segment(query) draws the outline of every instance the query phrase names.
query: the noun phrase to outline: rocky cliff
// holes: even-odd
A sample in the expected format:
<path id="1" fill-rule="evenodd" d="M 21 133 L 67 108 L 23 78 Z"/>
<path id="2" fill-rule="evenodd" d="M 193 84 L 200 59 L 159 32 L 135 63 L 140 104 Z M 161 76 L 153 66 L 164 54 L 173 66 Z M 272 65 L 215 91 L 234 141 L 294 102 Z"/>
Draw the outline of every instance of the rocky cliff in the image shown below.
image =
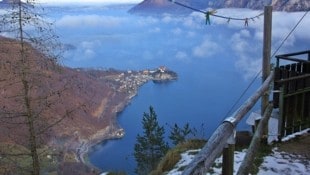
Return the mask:
<path id="1" fill-rule="evenodd" d="M 2 3 L 17 3 L 21 0 L 2 0 Z"/>
<path id="2" fill-rule="evenodd" d="M 247 8 L 251 9 L 262 10 L 265 5 L 272 5 L 275 11 L 286 11 L 290 12 L 299 11 L 306 11 L 310 10 L 310 0 L 289 0 L 285 1 L 281 0 L 272 0 L 274 1 L 268 0 L 196 0 L 192 1 L 186 0 L 175 0 L 175 1 L 201 10 L 209 8 Z M 168 0 L 145 0 L 136 6 L 129 10 L 130 13 L 180 13 L 189 13 L 193 11 L 177 5 L 173 3 Z"/>
<path id="3" fill-rule="evenodd" d="M 164 67 L 160 67 L 156 70 L 151 72 L 150 74 L 152 78 L 150 78 L 154 81 L 152 82 L 159 83 L 163 83 L 175 80 L 178 78 L 177 74 L 175 72 L 168 69 Z"/>
<path id="4" fill-rule="evenodd" d="M 271 5 L 273 6 L 273 10 L 278 11 L 286 11 L 290 12 L 299 11 L 306 11 L 310 10 L 310 1 L 308 0 L 285 0 L 287 1 L 279 0 L 272 0 L 274 1 L 268 0 L 209 0 L 209 5 L 214 8 L 232 8 L 230 7 L 237 8 L 245 8 L 262 10 L 266 5 Z"/>
<path id="5" fill-rule="evenodd" d="M 142 14 L 146 13 L 159 14 L 167 12 L 174 13 L 187 13 L 192 12 L 189 10 L 174 4 L 167 0 L 144 0 L 144 1 L 140 3 L 136 6 L 129 10 L 129 13 Z M 181 0 L 179 1 L 183 3 L 189 5 L 189 3 L 185 0 Z"/>

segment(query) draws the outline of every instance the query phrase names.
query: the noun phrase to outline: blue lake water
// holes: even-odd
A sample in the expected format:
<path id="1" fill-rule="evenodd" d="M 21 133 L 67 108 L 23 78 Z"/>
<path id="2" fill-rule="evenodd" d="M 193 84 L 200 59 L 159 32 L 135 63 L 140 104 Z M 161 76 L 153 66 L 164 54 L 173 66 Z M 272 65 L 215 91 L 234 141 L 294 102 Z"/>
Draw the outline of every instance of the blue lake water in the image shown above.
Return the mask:
<path id="1" fill-rule="evenodd" d="M 141 124 L 143 112 L 148 112 L 149 105 L 153 106 L 158 116 L 158 119 L 161 125 L 166 125 L 166 123 L 172 125 L 175 123 L 182 125 L 188 122 L 199 130 L 198 138 L 202 138 L 204 136 L 209 136 L 210 134 L 222 120 L 231 104 L 224 101 L 232 98 L 226 97 L 229 93 L 227 92 L 221 92 L 224 88 L 218 88 L 216 84 L 209 84 L 204 81 L 193 82 L 189 80 L 183 80 L 180 76 L 180 80 L 169 84 L 155 84 L 151 82 L 143 86 L 139 91 L 139 95 L 133 99 L 132 103 L 119 115 L 119 124 L 125 129 L 126 133 L 125 137 L 119 140 L 112 140 L 104 143 L 96 147 L 94 151 L 90 153 L 90 160 L 95 166 L 100 167 L 105 171 L 109 171 L 111 170 L 118 171 L 122 170 L 133 173 L 135 165 L 134 159 L 132 155 L 137 133 L 142 133 Z M 232 89 L 230 93 L 236 93 L 236 94 L 240 93 L 238 89 Z M 204 124 L 205 129 L 202 134 L 200 130 L 201 124 Z M 247 129 L 248 127 L 241 123 L 242 129 Z M 166 127 L 166 132 L 169 133 L 169 127 Z M 185 83 L 181 81 L 188 81 Z"/>
<path id="2" fill-rule="evenodd" d="M 262 19 L 257 19 L 245 28 L 242 23 L 221 21 L 220 19 L 211 19 L 212 25 L 205 25 L 204 15 L 194 13 L 187 16 L 160 15 L 156 17 L 131 15 L 126 12 L 134 5 L 98 6 L 56 7 L 50 7 L 46 10 L 53 14 L 51 18 L 55 21 L 57 34 L 59 34 L 63 43 L 71 45 L 74 49 L 66 51 L 63 62 L 66 65 L 72 67 L 114 68 L 124 70 L 138 70 L 154 68 L 164 65 L 178 73 L 179 79 L 173 82 L 164 84 L 155 84 L 150 82 L 142 86 L 137 95 L 118 117 L 118 121 L 125 130 L 126 134 L 124 138 L 105 142 L 95 147 L 89 155 L 91 163 L 105 171 L 113 170 L 118 171 L 126 171 L 132 174 L 135 167 L 135 162 L 132 155 L 136 135 L 142 132 L 141 122 L 143 113 L 148 112 L 150 104 L 154 107 L 160 124 L 166 126 L 176 123 L 182 126 L 188 121 L 192 127 L 199 129 L 204 123 L 204 131 L 199 135 L 207 138 L 212 133 L 225 117 L 232 106 L 260 69 L 261 65 L 262 41 Z M 291 15 L 284 13 L 275 13 L 274 25 L 273 50 L 277 47 L 288 32 L 297 21 L 301 13 L 295 13 Z M 310 34 L 303 32 L 309 26 L 303 25 L 299 31 L 281 48 L 280 52 L 291 52 L 309 49 Z M 237 16 L 248 17 L 258 15 L 260 11 L 234 9 L 230 10 L 224 9 L 217 12 Z M 259 77 L 240 102 L 245 100 L 258 86 L 261 81 Z M 238 129 L 251 129 L 242 121 Z M 166 133 L 169 133 L 169 127 L 166 127 Z M 254 110 L 259 109 L 258 105 Z"/>

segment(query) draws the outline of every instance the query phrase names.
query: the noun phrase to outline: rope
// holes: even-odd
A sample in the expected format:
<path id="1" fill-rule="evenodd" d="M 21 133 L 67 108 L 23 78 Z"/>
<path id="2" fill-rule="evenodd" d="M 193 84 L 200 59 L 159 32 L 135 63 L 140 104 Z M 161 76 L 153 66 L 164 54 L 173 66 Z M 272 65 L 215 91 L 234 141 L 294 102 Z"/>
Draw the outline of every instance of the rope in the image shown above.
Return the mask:
<path id="1" fill-rule="evenodd" d="M 228 23 L 231 20 L 241 20 L 245 21 L 245 25 L 247 26 L 248 24 L 248 20 L 255 20 L 253 19 L 258 18 L 263 15 L 265 14 L 263 13 L 261 13 L 253 17 L 245 18 L 238 18 L 230 17 L 219 15 L 215 15 L 216 11 L 203 11 L 199 9 L 194 8 L 176 1 L 174 0 L 167 0 L 182 7 L 190 9 L 194 11 L 202 13 L 206 15 L 207 21 L 210 25 L 209 16 L 219 17 L 218 18 L 228 19 Z M 228 116 L 240 101 L 244 96 L 249 89 L 254 83 L 258 78 L 262 71 L 262 69 L 260 69 L 260 71 L 256 74 L 252 80 L 240 96 L 227 113 L 226 112 L 225 118 L 229 117 Z M 305 17 L 309 11 L 307 11 L 301 18 L 298 22 L 284 39 L 282 42 L 272 55 L 271 58 L 273 58 L 284 44 L 297 27 L 302 21 Z"/>
<path id="2" fill-rule="evenodd" d="M 206 15 L 208 15 L 220 18 L 227 19 L 228 21 L 233 20 L 240 20 L 248 22 L 246 21 L 251 20 L 255 20 L 253 19 L 258 18 L 264 14 L 265 13 L 261 13 L 257 15 L 252 17 L 242 18 L 231 17 L 219 15 L 215 15 L 216 11 L 212 10 L 213 11 L 205 11 L 198 9 L 192 7 L 181 3 L 174 0 L 167 0 L 173 3 L 183 7 L 186 8 L 187 8 L 194 11 L 202 13 Z"/>

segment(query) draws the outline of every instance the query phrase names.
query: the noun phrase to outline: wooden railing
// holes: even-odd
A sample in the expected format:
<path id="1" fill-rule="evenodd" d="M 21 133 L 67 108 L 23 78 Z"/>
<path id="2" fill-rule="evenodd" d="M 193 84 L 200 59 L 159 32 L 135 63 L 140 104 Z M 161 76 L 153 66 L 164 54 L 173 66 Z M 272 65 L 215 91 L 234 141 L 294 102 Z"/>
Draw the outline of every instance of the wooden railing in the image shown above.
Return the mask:
<path id="1" fill-rule="evenodd" d="M 235 139 L 229 139 L 234 137 L 235 129 L 240 120 L 249 112 L 259 99 L 263 95 L 268 91 L 270 86 L 273 81 L 274 75 L 272 72 L 267 78 L 259 89 L 239 108 L 232 116 L 227 118 L 223 122 L 215 131 L 209 139 L 205 146 L 202 149 L 195 157 L 193 161 L 186 167 L 182 174 L 185 175 L 201 175 L 206 173 L 213 164 L 215 160 L 222 152 L 225 146 L 235 143 L 231 143 Z M 233 164 L 233 160 L 229 163 Z"/>
<path id="2" fill-rule="evenodd" d="M 266 94 L 272 82 L 274 81 L 273 105 L 269 105 L 263 116 L 259 126 L 256 131 L 249 148 L 248 152 L 255 152 L 256 146 L 263 132 L 263 130 L 270 116 L 272 106 L 279 109 L 280 116 L 279 117 L 279 133 L 281 137 L 310 127 L 310 51 L 306 51 L 295 53 L 276 56 L 277 60 L 277 65 L 274 72 L 272 72 L 257 91 L 231 116 L 226 119 L 222 123 L 211 136 L 207 143 L 183 172 L 182 175 L 201 175 L 206 173 L 213 164 L 216 158 L 223 152 L 223 174 L 232 174 L 233 154 L 225 152 L 225 150 L 229 150 L 229 146 L 234 144 L 234 139 L 235 129 L 238 123 L 263 95 Z M 241 165 L 237 174 L 245 174 L 248 170 L 249 164 L 246 162 L 251 161 L 252 157 L 251 155 L 245 157 L 245 161 Z M 294 62 L 294 64 L 280 65 L 280 60 L 284 60 Z M 297 55 L 306 55 L 305 59 L 292 58 Z"/>
<path id="3" fill-rule="evenodd" d="M 275 80 L 274 87 L 273 104 L 274 108 L 279 108 L 279 139 L 285 136 L 302 130 L 310 127 L 310 50 L 306 51 L 276 56 L 277 60 L 277 64 L 275 70 Z M 280 64 L 280 61 L 286 62 L 288 64 L 282 65 Z M 296 58 L 296 56 L 304 58 Z"/>

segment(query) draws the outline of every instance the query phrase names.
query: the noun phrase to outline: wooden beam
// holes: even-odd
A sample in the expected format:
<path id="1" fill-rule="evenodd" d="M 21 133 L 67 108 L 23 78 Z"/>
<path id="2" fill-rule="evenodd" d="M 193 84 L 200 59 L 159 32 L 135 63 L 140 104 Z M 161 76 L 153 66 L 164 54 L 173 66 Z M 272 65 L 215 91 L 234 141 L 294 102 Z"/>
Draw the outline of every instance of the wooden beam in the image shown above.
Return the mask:
<path id="1" fill-rule="evenodd" d="M 265 81 L 270 74 L 271 64 L 270 66 L 271 52 L 272 24 L 272 6 L 265 6 L 264 9 L 264 24 L 263 43 L 263 52 L 262 71 L 262 83 Z M 269 93 L 266 93 L 262 95 L 261 106 L 261 114 L 263 114 L 268 105 L 269 101 Z"/>
<path id="2" fill-rule="evenodd" d="M 310 63 L 310 60 L 305 60 L 296 58 L 284 57 L 280 56 L 276 56 L 277 59 L 281 59 L 284 60 L 297 62 L 302 63 Z"/>
<path id="3" fill-rule="evenodd" d="M 302 90 L 296 91 L 296 92 L 284 95 L 284 98 L 286 98 L 301 94 L 306 94 L 304 93 L 310 92 L 310 87 L 308 88 L 306 88 Z"/>
<path id="4" fill-rule="evenodd" d="M 286 54 L 278 55 L 275 57 L 286 57 L 298 55 L 309 54 L 310 54 L 310 50 L 306 50 L 306 51 L 297 52 Z"/>
<path id="5" fill-rule="evenodd" d="M 275 81 L 277 83 L 281 84 L 294 80 L 296 80 L 308 78 L 310 77 L 310 74 L 305 74 L 303 75 L 297 76 L 284 79 Z"/>
<path id="6" fill-rule="evenodd" d="M 205 146 L 202 149 L 194 158 L 190 164 L 186 167 L 182 174 L 183 175 L 200 175 L 207 172 L 213 164 L 215 159 L 220 155 L 223 149 L 227 143 L 228 138 L 233 134 L 234 129 L 242 118 L 250 111 L 262 95 L 268 91 L 270 85 L 273 80 L 274 76 L 273 71 L 262 85 L 233 115 L 224 120 L 222 124 L 215 130 Z"/>
<path id="7" fill-rule="evenodd" d="M 284 94 L 285 88 L 282 86 L 281 88 L 280 86 L 279 102 L 279 110 L 278 127 L 278 141 L 280 141 L 281 143 L 282 138 L 284 135 L 284 129 L 283 129 L 285 124 L 284 113 Z"/>
<path id="8" fill-rule="evenodd" d="M 272 104 L 269 104 L 265 111 L 263 116 L 259 123 L 256 131 L 253 137 L 249 147 L 247 151 L 247 153 L 242 162 L 237 173 L 237 175 L 242 175 L 249 174 L 252 167 L 254 163 L 255 155 L 260 146 L 261 139 L 266 126 L 268 126 L 268 121 L 271 115 L 271 113 L 273 108 Z"/>

